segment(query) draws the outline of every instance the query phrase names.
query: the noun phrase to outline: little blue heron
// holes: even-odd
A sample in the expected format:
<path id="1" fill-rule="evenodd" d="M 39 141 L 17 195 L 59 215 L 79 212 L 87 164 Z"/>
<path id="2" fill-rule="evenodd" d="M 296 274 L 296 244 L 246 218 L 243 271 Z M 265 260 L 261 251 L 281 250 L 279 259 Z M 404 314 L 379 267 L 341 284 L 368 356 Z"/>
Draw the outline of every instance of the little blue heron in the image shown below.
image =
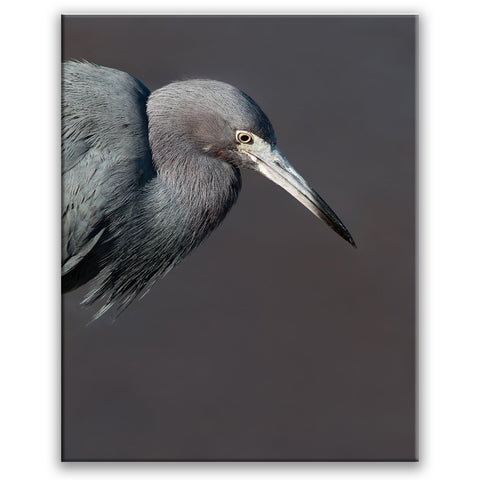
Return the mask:
<path id="1" fill-rule="evenodd" d="M 62 291 L 67 292 L 96 279 L 84 302 L 88 304 L 98 301 L 104 302 L 96 316 L 100 316 L 113 306 L 119 314 L 141 291 L 147 291 L 156 278 L 167 273 L 208 236 L 221 222 L 236 200 L 241 187 L 240 168 L 249 168 L 259 172 L 286 190 L 354 247 L 354 239 L 334 212 L 291 166 L 276 146 L 276 138 L 270 121 L 255 102 L 241 90 L 222 82 L 202 79 L 173 82 L 151 93 L 141 82 L 124 72 L 86 62 L 68 61 L 63 64 L 62 107 L 63 204 L 62 215 Z"/>

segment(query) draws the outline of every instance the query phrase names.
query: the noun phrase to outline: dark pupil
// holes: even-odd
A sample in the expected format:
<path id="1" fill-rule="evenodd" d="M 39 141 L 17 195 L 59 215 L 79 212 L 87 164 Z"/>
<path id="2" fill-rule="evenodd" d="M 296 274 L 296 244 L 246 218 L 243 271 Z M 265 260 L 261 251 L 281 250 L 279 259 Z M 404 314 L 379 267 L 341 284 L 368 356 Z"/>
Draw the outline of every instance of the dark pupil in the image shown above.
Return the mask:
<path id="1" fill-rule="evenodd" d="M 246 142 L 249 141 L 250 137 L 247 135 L 244 134 L 240 136 L 240 138 L 242 142 Z"/>

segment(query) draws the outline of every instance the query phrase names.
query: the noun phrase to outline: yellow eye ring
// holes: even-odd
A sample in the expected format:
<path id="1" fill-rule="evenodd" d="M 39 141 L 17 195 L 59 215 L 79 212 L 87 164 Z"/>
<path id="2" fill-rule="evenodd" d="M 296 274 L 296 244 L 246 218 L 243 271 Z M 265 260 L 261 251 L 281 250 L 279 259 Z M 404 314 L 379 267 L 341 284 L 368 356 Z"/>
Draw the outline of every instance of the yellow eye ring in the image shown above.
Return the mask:
<path id="1" fill-rule="evenodd" d="M 253 142 L 253 138 L 249 133 L 245 132 L 238 132 L 237 135 L 237 139 L 240 143 L 247 144 L 251 143 Z"/>

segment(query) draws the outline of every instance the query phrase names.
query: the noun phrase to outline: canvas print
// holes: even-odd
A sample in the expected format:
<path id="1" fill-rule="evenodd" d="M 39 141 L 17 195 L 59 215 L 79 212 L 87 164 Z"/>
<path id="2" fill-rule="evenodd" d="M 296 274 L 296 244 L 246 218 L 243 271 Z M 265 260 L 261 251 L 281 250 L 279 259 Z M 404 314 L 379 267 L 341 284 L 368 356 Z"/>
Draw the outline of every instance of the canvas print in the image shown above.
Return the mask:
<path id="1" fill-rule="evenodd" d="M 67 461 L 366 461 L 416 461 L 416 430 L 416 43 L 417 17 L 410 15 L 373 16 L 69 15 L 62 17 L 62 460 Z"/>

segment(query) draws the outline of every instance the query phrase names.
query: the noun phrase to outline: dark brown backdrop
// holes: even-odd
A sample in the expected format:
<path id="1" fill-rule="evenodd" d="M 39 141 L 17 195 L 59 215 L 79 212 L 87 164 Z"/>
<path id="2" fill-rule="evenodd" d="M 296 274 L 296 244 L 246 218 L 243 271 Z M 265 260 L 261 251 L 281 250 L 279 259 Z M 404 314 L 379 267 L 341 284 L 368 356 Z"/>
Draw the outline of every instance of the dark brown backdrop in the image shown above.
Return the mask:
<path id="1" fill-rule="evenodd" d="M 129 72 L 153 90 L 175 79 L 205 77 L 227 81 L 244 90 L 258 102 L 275 126 L 280 149 L 341 217 L 359 244 L 356 251 L 282 190 L 256 174 L 245 172 L 241 198 L 219 230 L 143 299 L 135 303 L 114 323 L 104 319 L 88 325 L 92 312 L 78 306 L 85 289 L 63 297 L 63 454 L 65 460 L 90 459 L 415 459 L 415 86 L 416 18 L 411 16 L 373 17 L 220 17 L 68 16 L 63 18 L 63 57 L 87 60 Z"/>

